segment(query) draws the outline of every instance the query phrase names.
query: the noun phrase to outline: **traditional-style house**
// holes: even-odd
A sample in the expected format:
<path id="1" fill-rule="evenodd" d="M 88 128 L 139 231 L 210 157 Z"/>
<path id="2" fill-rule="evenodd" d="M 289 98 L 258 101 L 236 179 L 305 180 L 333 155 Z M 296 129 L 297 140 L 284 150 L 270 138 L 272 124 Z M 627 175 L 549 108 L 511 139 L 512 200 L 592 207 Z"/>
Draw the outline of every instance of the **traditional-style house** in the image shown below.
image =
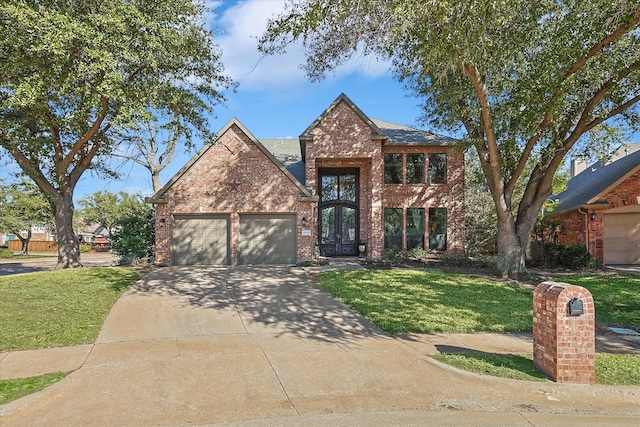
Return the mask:
<path id="1" fill-rule="evenodd" d="M 559 195 L 553 197 L 559 201 L 559 206 L 548 216 L 560 224 L 557 233 L 558 243 L 586 245 L 592 257 L 606 264 L 640 264 L 640 143 L 625 145 L 605 164 L 598 162 L 585 168 L 569 180 L 567 189 Z"/>
<path id="2" fill-rule="evenodd" d="M 156 262 L 176 265 L 293 264 L 319 257 L 380 257 L 385 249 L 420 248 L 436 252 L 457 252 L 462 250 L 464 210 L 463 197 L 464 175 L 464 154 L 452 149 L 455 140 L 412 128 L 369 118 L 342 93 L 297 139 L 258 140 L 236 119 L 231 120 L 218 134 L 215 142 L 204 146 L 164 187 L 147 201 L 156 204 Z"/>

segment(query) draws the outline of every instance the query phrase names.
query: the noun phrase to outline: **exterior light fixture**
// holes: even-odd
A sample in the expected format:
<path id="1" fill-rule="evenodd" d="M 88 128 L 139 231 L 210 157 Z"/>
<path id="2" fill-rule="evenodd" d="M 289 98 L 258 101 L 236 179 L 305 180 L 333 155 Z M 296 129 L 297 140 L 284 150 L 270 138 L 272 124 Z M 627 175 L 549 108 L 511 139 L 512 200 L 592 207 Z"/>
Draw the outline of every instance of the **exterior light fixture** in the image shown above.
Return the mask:
<path id="1" fill-rule="evenodd" d="M 595 211 L 592 211 L 590 217 L 591 221 L 595 221 L 596 219 L 596 215 Z"/>

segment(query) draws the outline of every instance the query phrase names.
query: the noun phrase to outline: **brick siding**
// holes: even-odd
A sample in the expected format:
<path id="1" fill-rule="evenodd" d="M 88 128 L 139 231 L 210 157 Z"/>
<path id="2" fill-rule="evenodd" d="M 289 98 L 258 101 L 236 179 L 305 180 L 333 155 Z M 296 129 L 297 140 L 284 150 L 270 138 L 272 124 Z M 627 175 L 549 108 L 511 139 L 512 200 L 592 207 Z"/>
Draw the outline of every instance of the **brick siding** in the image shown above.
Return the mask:
<path id="1" fill-rule="evenodd" d="M 551 379 L 560 382 L 595 383 L 595 312 L 593 299 L 589 291 L 584 288 L 563 283 L 551 282 L 543 282 L 537 286 L 534 293 L 533 312 L 533 355 L 536 368 L 547 375 Z M 570 316 L 567 305 L 572 298 L 579 298 L 583 303 L 583 314 L 579 316 Z"/>
<path id="2" fill-rule="evenodd" d="M 603 245 L 603 221 L 602 214 L 603 210 L 600 209 L 596 210 L 585 210 L 568 212 L 553 218 L 561 223 L 558 235 L 558 242 L 563 244 L 572 245 L 586 245 L 586 234 L 589 237 L 588 246 L 589 251 L 592 257 L 600 261 L 604 260 Z M 640 171 L 629 177 L 606 194 L 604 198 L 608 204 L 607 209 L 611 209 L 629 205 L 638 204 L 637 196 L 640 196 Z M 596 215 L 595 220 L 590 219 L 593 211 Z"/>
<path id="3" fill-rule="evenodd" d="M 318 218 L 317 200 L 300 198 L 301 189 L 278 168 L 239 126 L 231 124 L 215 144 L 204 151 L 190 167 L 165 191 L 166 203 L 157 204 L 156 233 L 156 261 L 168 264 L 171 260 L 171 214 L 227 214 L 231 220 L 230 256 L 232 265 L 237 264 L 239 216 L 243 213 L 296 213 L 298 218 L 297 231 L 297 256 L 299 261 L 311 259 L 317 242 Z M 306 187 L 317 195 L 319 168 L 357 168 L 359 172 L 360 191 L 359 198 L 360 217 L 358 241 L 366 241 L 368 256 L 377 257 L 382 256 L 384 241 L 384 207 L 443 207 L 447 209 L 448 238 L 448 250 L 453 252 L 462 250 L 464 220 L 463 186 L 464 182 L 464 154 L 433 145 L 393 147 L 394 152 L 422 152 L 428 158 L 428 153 L 447 152 L 447 184 L 384 186 L 384 170 L 383 151 L 391 149 L 384 146 L 382 136 L 372 136 L 372 129 L 369 122 L 344 99 L 325 112 L 310 131 L 312 139 L 302 141 L 306 144 L 305 163 Z M 302 229 L 311 230 L 311 236 L 301 236 Z"/>
<path id="4" fill-rule="evenodd" d="M 301 219 L 312 217 L 312 204 L 301 202 L 300 198 L 301 190 L 262 151 L 238 126 L 233 125 L 213 146 L 209 147 L 183 175 L 166 191 L 167 203 L 158 205 L 156 224 L 156 261 L 162 263 L 170 263 L 171 233 L 171 214 L 231 214 L 231 265 L 237 265 L 239 213 L 297 213 L 298 218 L 297 231 L 298 251 L 297 256 L 299 260 L 311 259 L 312 244 L 310 236 L 301 236 L 302 228 L 309 229 L 309 224 L 303 225 Z"/>

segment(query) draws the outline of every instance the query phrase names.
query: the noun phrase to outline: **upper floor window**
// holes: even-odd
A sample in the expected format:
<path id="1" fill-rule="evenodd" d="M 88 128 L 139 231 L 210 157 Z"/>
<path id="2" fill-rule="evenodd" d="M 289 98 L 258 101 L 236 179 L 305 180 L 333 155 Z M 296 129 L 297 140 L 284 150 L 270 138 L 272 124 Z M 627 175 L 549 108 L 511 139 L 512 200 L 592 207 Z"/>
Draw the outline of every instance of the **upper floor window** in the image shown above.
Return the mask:
<path id="1" fill-rule="evenodd" d="M 398 153 L 393 153 L 389 154 L 384 154 L 384 184 L 401 184 L 403 175 L 402 166 L 402 154 Z"/>
<path id="2" fill-rule="evenodd" d="M 399 153 L 390 153 L 384 155 L 384 180 L 385 184 L 402 184 L 403 182 L 409 184 L 420 184 L 424 183 L 425 173 L 425 155 L 421 153 L 406 154 L 406 167 L 403 168 L 403 154 Z"/>
<path id="3" fill-rule="evenodd" d="M 429 165 L 428 169 L 429 183 L 434 184 L 442 184 L 446 183 L 447 159 L 446 153 L 433 153 L 429 155 Z"/>
<path id="4" fill-rule="evenodd" d="M 407 154 L 406 177 L 406 184 L 420 184 L 424 183 L 424 154 L 421 153 L 417 154 Z"/>
<path id="5" fill-rule="evenodd" d="M 355 202 L 357 198 L 357 183 L 355 174 L 328 174 L 321 177 L 321 201 L 325 202 L 330 201 L 342 201 Z"/>

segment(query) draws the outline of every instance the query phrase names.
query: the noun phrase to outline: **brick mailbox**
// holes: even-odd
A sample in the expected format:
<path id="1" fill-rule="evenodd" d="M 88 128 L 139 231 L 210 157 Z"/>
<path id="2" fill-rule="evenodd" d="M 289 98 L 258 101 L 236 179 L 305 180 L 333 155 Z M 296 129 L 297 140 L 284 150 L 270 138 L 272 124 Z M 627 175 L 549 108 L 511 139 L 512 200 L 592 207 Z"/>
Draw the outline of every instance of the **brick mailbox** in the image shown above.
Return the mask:
<path id="1" fill-rule="evenodd" d="M 593 299 L 591 293 L 585 288 L 564 283 L 554 282 L 542 282 L 535 288 L 533 304 L 533 358 L 535 367 L 555 382 L 595 383 L 595 313 Z"/>

